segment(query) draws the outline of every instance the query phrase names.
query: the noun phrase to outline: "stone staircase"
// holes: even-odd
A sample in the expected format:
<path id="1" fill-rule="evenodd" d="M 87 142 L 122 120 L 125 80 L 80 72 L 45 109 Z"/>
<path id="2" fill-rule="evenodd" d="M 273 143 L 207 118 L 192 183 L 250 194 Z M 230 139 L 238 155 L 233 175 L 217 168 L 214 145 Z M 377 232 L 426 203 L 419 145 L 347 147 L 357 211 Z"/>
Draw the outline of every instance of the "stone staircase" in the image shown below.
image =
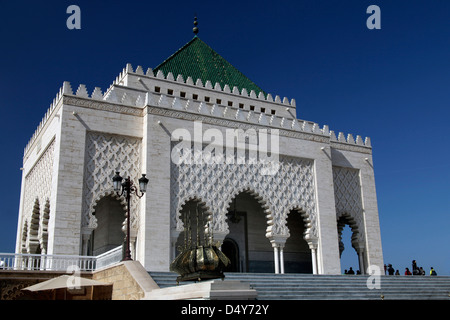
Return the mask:
<path id="1" fill-rule="evenodd" d="M 360 275 L 322 275 L 300 274 L 244 273 L 226 273 L 225 281 L 234 280 L 249 283 L 251 288 L 257 290 L 257 300 L 379 300 L 383 299 L 398 300 L 450 300 L 450 277 L 446 276 L 431 277 L 427 276 L 380 276 L 381 289 L 368 289 L 367 284 L 368 276 Z M 161 288 L 176 286 L 176 274 L 168 272 L 149 272 L 150 275 Z M 179 286 L 193 282 L 181 282 Z"/>

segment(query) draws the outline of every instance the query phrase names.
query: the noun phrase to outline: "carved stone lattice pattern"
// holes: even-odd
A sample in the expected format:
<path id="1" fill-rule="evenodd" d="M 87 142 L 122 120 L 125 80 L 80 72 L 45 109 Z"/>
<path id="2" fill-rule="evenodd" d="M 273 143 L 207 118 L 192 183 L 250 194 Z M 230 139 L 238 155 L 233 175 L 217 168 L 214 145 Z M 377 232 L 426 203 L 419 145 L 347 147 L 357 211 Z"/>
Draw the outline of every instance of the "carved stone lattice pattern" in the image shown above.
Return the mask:
<path id="1" fill-rule="evenodd" d="M 0 283 L 0 300 L 18 300 L 25 296 L 27 298 L 27 291 L 23 291 L 22 289 L 38 283 L 38 280 L 32 279 L 20 278 L 12 279 L 3 279 Z"/>
<path id="2" fill-rule="evenodd" d="M 50 199 L 51 191 L 53 164 L 55 144 L 55 140 L 53 140 L 30 171 L 25 178 L 25 185 L 23 209 L 22 228 L 27 224 L 27 234 L 23 240 L 29 242 L 27 239 L 34 238 L 31 240 L 35 242 L 39 241 L 38 236 L 38 229 L 45 227 L 40 224 L 39 218 L 43 213 L 44 204 Z M 22 243 L 22 248 L 28 252 L 30 248 L 24 248 L 25 243 Z M 50 209 L 48 208 L 47 214 L 50 215 Z M 33 235 L 29 233 L 33 231 Z M 34 219 L 31 218 L 34 214 Z"/>
<path id="3" fill-rule="evenodd" d="M 306 226 L 305 238 L 318 238 L 317 230 L 313 165 L 313 160 L 285 157 L 279 157 L 279 171 L 273 175 L 263 175 L 264 164 L 260 162 L 253 164 L 187 164 L 183 162 L 177 165 L 172 162 L 171 169 L 171 214 L 173 228 L 180 232 L 183 230 L 183 223 L 181 219 L 181 209 L 186 202 L 192 199 L 197 199 L 204 203 L 205 208 L 212 217 L 213 224 L 212 228 L 213 232 L 225 234 L 229 232 L 228 225 L 226 221 L 226 214 L 233 200 L 240 192 L 247 191 L 257 195 L 258 200 L 266 214 L 268 226 L 265 235 L 269 237 L 278 236 L 289 237 L 289 231 L 286 224 L 287 214 L 293 209 L 301 210 Z"/>
<path id="4" fill-rule="evenodd" d="M 140 176 L 141 167 L 140 163 L 141 145 L 141 139 L 95 132 L 88 132 L 86 137 L 85 166 L 83 196 L 83 227 L 93 229 L 97 228 L 97 220 L 93 214 L 97 203 L 104 197 L 110 195 L 115 195 L 112 183 L 112 178 L 117 170 L 124 179 L 129 176 L 136 183 Z M 131 229 L 137 229 L 139 218 L 139 201 L 137 197 L 131 197 L 131 216 Z M 120 197 L 123 206 L 126 207 L 126 203 L 124 197 Z"/>
<path id="5" fill-rule="evenodd" d="M 361 243 L 364 237 L 363 232 L 363 213 L 361 189 L 359 174 L 359 170 L 347 168 L 333 167 L 333 176 L 335 197 L 336 209 L 336 217 L 338 221 L 340 217 L 350 216 L 346 219 L 354 224 L 349 226 L 358 233 L 351 238 L 358 241 Z"/>

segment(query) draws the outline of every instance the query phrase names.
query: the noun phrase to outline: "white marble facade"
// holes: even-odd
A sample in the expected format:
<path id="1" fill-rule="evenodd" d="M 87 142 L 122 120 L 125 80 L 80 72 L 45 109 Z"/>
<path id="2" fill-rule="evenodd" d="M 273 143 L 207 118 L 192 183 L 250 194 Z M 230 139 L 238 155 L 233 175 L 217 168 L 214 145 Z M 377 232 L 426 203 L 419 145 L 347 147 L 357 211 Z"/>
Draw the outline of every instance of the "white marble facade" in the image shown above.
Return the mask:
<path id="1" fill-rule="evenodd" d="M 180 211 L 189 200 L 199 201 L 211 220 L 211 228 L 215 241 L 223 241 L 231 231 L 226 216 L 236 195 L 244 192 L 252 196 L 263 213 L 265 225 L 261 231 L 271 247 L 274 272 L 284 272 L 283 250 L 287 239 L 291 236 L 287 221 L 290 211 L 298 212 L 304 225 L 303 236 L 311 255 L 312 272 L 322 274 L 340 274 L 340 232 L 346 223 L 353 229 L 352 244 L 359 254 L 362 272 L 370 265 L 383 266 L 383 261 L 370 139 L 335 133 L 326 126 L 296 118 L 295 101 L 232 88 L 171 74 L 165 76 L 159 71 L 155 76 L 150 68 L 145 74 L 141 67 L 134 68 L 128 64 L 105 93 L 96 87 L 90 95 L 85 86 L 81 84 L 75 92 L 68 81 L 64 83 L 38 128 L 25 149 L 16 252 L 81 255 L 91 254 L 90 249 L 102 218 L 96 215 L 97 206 L 103 198 L 110 197 L 125 210 L 126 202 L 113 194 L 112 177 L 116 170 L 136 181 L 145 172 L 149 181 L 148 191 L 142 199 L 134 198 L 131 204 L 131 230 L 134 256 L 148 270 L 167 271 L 176 251 L 175 244 L 184 226 Z M 194 150 L 196 142 L 205 148 L 205 132 L 209 130 L 225 137 L 227 129 L 248 134 L 266 132 L 277 136 L 279 157 L 277 171 L 273 174 L 263 174 L 261 163 L 247 164 L 174 163 L 171 154 L 181 145 L 173 134 L 180 127 L 190 133 Z M 238 152 L 239 147 L 247 152 L 259 148 L 261 140 L 244 137 L 241 145 L 227 146 Z M 195 131 L 200 129 L 201 142 Z"/>

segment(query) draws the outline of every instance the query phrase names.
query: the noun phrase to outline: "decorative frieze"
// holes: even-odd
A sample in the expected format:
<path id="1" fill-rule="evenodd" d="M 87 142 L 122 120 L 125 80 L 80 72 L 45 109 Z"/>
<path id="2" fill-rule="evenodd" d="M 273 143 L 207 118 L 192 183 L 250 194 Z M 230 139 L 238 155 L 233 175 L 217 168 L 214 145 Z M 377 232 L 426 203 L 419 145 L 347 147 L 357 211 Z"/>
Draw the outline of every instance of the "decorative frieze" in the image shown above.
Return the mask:
<path id="1" fill-rule="evenodd" d="M 364 223 L 361 188 L 360 179 L 359 175 L 360 171 L 356 169 L 339 167 L 333 167 L 333 179 L 335 195 L 336 217 L 337 222 L 343 216 L 347 221 L 351 223 L 350 227 L 352 228 L 353 234 L 352 242 L 355 244 L 358 243 L 362 244 L 364 237 Z"/>
<path id="2" fill-rule="evenodd" d="M 30 242 L 36 249 L 40 242 L 42 244 L 41 250 L 46 250 L 46 232 L 50 211 L 48 202 L 51 195 L 51 186 L 52 182 L 55 144 L 55 140 L 53 139 L 41 156 L 26 176 L 25 178 L 24 199 L 22 215 L 22 229 L 28 229 L 24 236 L 24 241 L 21 246 L 30 254 Z M 44 212 L 44 207 L 46 211 Z"/>
<path id="3" fill-rule="evenodd" d="M 97 226 L 97 220 L 94 215 L 96 203 L 104 197 L 110 195 L 115 196 L 112 183 L 112 178 L 116 171 L 120 171 L 122 176 L 126 177 L 130 176 L 132 180 L 136 181 L 140 177 L 141 169 L 141 139 L 137 138 L 121 136 L 97 132 L 88 132 L 86 136 L 85 163 L 83 194 L 83 213 L 82 226 L 86 229 L 95 229 Z M 137 197 L 132 197 L 131 206 L 132 212 L 139 213 L 139 202 Z M 132 229 L 136 230 L 138 226 L 139 217 L 136 213 L 131 220 Z M 126 203 L 123 197 L 121 197 L 122 205 L 126 208 Z"/>
<path id="4" fill-rule="evenodd" d="M 212 217 L 213 229 L 215 233 L 227 234 L 229 230 L 226 221 L 226 214 L 234 198 L 241 192 L 251 192 L 258 198 L 267 218 L 267 237 L 289 236 L 289 231 L 286 225 L 287 214 L 294 209 L 301 211 L 306 224 L 305 236 L 317 238 L 317 222 L 313 165 L 313 160 L 285 157 L 280 157 L 278 172 L 273 175 L 263 175 L 264 163 L 260 162 L 248 165 L 242 165 L 235 162 L 231 164 L 187 164 L 183 162 L 177 165 L 172 163 L 171 168 L 171 214 L 173 228 L 179 232 L 183 231 L 183 223 L 180 216 L 183 204 L 192 199 L 197 199 L 204 203 L 205 208 Z M 177 144 L 172 146 L 177 149 Z"/>
<path id="5" fill-rule="evenodd" d="M 126 105 L 109 103 L 104 101 L 98 101 L 87 99 L 83 99 L 78 97 L 74 97 L 64 96 L 64 101 L 63 99 L 64 104 L 72 105 L 82 107 L 99 110 L 106 111 L 114 112 L 136 116 L 142 116 L 143 112 L 142 108 L 128 106 Z"/>

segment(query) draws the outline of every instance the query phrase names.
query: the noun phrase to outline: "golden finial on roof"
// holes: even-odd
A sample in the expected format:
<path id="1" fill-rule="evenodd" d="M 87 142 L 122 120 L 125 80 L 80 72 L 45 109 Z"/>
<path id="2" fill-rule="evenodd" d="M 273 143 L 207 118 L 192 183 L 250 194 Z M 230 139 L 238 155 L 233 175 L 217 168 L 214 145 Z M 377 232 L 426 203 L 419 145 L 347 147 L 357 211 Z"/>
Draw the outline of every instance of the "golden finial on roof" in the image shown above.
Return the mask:
<path id="1" fill-rule="evenodd" d="M 198 27 L 197 26 L 198 22 L 197 21 L 197 17 L 194 17 L 194 25 L 193 32 L 196 36 L 199 31 Z"/>

